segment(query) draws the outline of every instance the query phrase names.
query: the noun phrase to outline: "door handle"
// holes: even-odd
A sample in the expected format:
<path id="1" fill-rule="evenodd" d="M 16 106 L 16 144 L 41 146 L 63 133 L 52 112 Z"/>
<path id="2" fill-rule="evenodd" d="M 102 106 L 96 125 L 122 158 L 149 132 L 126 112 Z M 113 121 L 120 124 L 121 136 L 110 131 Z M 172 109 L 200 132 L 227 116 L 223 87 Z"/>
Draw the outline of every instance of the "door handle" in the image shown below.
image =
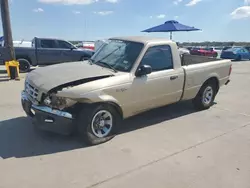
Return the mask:
<path id="1" fill-rule="evenodd" d="M 170 80 L 174 80 L 178 78 L 178 76 L 172 76 L 171 75 Z"/>

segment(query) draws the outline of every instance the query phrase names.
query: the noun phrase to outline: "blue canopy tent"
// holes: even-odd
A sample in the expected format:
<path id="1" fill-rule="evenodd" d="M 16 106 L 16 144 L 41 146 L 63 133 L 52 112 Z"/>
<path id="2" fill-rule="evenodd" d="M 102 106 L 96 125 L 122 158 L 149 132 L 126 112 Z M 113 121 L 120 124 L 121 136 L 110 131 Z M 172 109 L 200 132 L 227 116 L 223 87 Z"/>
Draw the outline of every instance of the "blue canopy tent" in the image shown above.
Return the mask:
<path id="1" fill-rule="evenodd" d="M 184 25 L 174 20 L 170 20 L 168 21 L 167 21 L 163 24 L 141 31 L 144 32 L 170 32 L 170 38 L 172 41 L 172 32 L 183 31 L 194 31 L 201 30 L 194 27 L 192 27 L 185 25 Z"/>

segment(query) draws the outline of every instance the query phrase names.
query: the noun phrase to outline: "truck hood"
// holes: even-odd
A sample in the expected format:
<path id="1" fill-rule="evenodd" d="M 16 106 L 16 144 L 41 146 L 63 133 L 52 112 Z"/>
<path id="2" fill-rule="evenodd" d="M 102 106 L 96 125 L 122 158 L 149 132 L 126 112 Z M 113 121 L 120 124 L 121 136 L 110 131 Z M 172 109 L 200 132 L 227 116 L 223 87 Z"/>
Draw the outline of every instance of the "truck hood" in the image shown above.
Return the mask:
<path id="1" fill-rule="evenodd" d="M 87 61 L 83 61 L 81 62 L 75 62 L 65 63 L 39 68 L 36 69 L 29 73 L 26 78 L 32 86 L 36 87 L 39 90 L 46 92 L 56 88 L 60 89 L 60 87 L 65 87 L 77 85 L 91 81 L 108 77 L 113 75 L 113 72 L 106 68 L 101 67 L 97 65 L 88 63 Z"/>

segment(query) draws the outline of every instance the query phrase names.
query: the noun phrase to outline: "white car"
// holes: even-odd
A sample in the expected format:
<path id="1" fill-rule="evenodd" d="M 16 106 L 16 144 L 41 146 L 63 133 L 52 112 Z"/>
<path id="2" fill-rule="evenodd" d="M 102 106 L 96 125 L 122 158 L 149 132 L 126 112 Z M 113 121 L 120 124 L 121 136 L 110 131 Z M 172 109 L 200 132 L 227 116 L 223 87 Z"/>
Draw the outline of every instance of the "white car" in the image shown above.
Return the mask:
<path id="1" fill-rule="evenodd" d="M 26 41 L 23 40 L 19 41 L 13 41 L 13 46 L 16 47 L 32 47 L 32 42 L 30 41 Z M 1 44 L 1 46 L 4 46 L 4 41 L 2 41 Z"/>
<path id="2" fill-rule="evenodd" d="M 222 52 L 223 47 L 212 47 L 213 51 L 217 52 L 218 54 Z"/>
<path id="3" fill-rule="evenodd" d="M 184 48 L 178 48 L 180 55 L 186 54 L 190 54 L 190 51 L 188 49 Z"/>

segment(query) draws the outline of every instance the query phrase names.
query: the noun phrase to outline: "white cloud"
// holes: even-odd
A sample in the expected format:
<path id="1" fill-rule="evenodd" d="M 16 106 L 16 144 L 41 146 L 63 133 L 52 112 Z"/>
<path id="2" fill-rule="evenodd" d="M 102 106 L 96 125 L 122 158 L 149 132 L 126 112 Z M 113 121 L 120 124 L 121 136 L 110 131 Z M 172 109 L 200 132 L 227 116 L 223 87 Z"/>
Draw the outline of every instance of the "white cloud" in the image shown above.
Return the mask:
<path id="1" fill-rule="evenodd" d="M 119 1 L 117 0 L 105 0 L 106 2 L 113 3 L 117 3 Z"/>
<path id="2" fill-rule="evenodd" d="M 34 11 L 32 12 L 43 12 L 45 11 L 41 8 L 37 8 L 32 10 Z"/>
<path id="3" fill-rule="evenodd" d="M 193 6 L 202 1 L 203 0 L 191 0 L 190 2 L 185 5 L 187 6 Z"/>
<path id="4" fill-rule="evenodd" d="M 73 11 L 73 14 L 81 14 L 81 12 L 79 11 L 75 11 L 77 10 Z"/>
<path id="5" fill-rule="evenodd" d="M 38 0 L 39 2 L 49 4 L 57 4 L 72 5 L 86 5 L 90 4 L 101 1 L 99 0 Z M 101 0 L 109 3 L 116 3 L 119 1 L 117 0 Z"/>
<path id="6" fill-rule="evenodd" d="M 174 19 L 178 19 L 179 17 L 180 16 L 175 16 Z"/>
<path id="7" fill-rule="evenodd" d="M 176 5 L 177 5 L 183 1 L 184 0 L 174 0 L 173 4 L 174 3 Z"/>
<path id="8" fill-rule="evenodd" d="M 234 10 L 231 14 L 232 18 L 235 19 L 240 19 L 250 17 L 250 6 L 243 6 L 241 7 L 240 7 Z"/>
<path id="9" fill-rule="evenodd" d="M 159 14 L 161 15 L 157 15 L 156 18 L 161 19 L 165 18 L 167 16 L 164 14 Z"/>
<path id="10" fill-rule="evenodd" d="M 68 5 L 79 4 L 90 4 L 96 2 L 96 0 L 37 0 L 42 3 L 51 4 L 55 3 Z"/>
<path id="11" fill-rule="evenodd" d="M 101 11 L 97 12 L 94 12 L 94 14 L 98 14 L 102 16 L 109 15 L 115 13 L 112 11 Z"/>

